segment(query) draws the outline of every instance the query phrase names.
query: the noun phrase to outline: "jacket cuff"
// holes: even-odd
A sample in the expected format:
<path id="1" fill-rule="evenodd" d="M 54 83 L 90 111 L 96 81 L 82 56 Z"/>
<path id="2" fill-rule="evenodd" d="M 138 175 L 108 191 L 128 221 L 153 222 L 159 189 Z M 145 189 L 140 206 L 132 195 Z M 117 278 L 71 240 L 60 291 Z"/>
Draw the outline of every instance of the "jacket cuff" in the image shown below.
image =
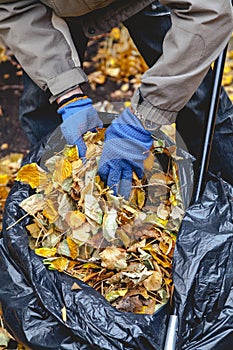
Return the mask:
<path id="1" fill-rule="evenodd" d="M 177 111 L 170 111 L 161 109 L 157 107 L 152 104 L 147 100 L 143 98 L 139 89 L 136 90 L 134 94 L 131 101 L 132 108 L 140 115 L 143 116 L 144 121 L 143 126 L 148 130 L 152 129 L 155 124 L 159 126 L 175 123 L 178 113 Z"/>
<path id="2" fill-rule="evenodd" d="M 88 81 L 88 79 L 82 68 L 78 67 L 76 67 L 68 71 L 62 73 L 48 80 L 47 85 L 52 95 L 53 96 L 49 99 L 51 103 L 55 101 L 55 100 L 66 92 L 70 91 L 71 90 L 79 85 Z"/>

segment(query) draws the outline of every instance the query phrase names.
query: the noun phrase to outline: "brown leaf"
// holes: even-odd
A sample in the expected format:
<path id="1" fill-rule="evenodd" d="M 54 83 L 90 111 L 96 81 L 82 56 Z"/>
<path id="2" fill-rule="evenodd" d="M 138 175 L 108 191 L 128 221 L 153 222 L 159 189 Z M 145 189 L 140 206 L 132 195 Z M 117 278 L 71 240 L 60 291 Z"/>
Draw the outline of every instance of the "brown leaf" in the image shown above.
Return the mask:
<path id="1" fill-rule="evenodd" d="M 158 217 L 164 220 L 167 220 L 170 216 L 170 206 L 166 205 L 162 203 L 160 203 L 159 208 L 158 206 L 157 213 Z"/>
<path id="2" fill-rule="evenodd" d="M 72 232 L 71 237 L 72 237 L 74 241 L 82 242 L 86 242 L 90 239 L 91 233 L 91 228 L 89 223 L 88 222 L 84 222 L 82 225 L 77 228 L 73 229 Z"/>
<path id="3" fill-rule="evenodd" d="M 138 250 L 138 248 L 144 248 L 146 244 L 146 240 L 144 238 L 143 240 L 135 243 L 130 246 L 127 250 L 128 252 L 132 252 L 136 253 Z"/>
<path id="4" fill-rule="evenodd" d="M 71 290 L 82 290 L 82 288 L 75 282 L 74 282 L 71 288 Z"/>
<path id="5" fill-rule="evenodd" d="M 20 203 L 20 207 L 30 214 L 35 214 L 40 211 L 44 209 L 46 205 L 45 203 L 44 196 L 41 194 L 35 194 L 25 199 Z"/>
<path id="6" fill-rule="evenodd" d="M 126 249 L 127 248 L 128 248 L 130 244 L 131 241 L 129 237 L 123 230 L 119 228 L 120 229 L 117 229 L 116 233 L 116 237 L 120 239 L 124 245 Z"/>
<path id="7" fill-rule="evenodd" d="M 120 248 L 115 247 L 111 246 L 113 247 L 108 247 L 103 250 L 99 255 L 101 259 L 101 265 L 106 268 L 111 270 L 115 269 L 120 270 L 125 269 L 127 266 L 127 261 L 126 263 L 127 258 L 127 254 L 126 251 Z"/>
<path id="8" fill-rule="evenodd" d="M 147 279 L 143 281 L 143 284 L 148 291 L 156 291 L 161 288 L 162 282 L 162 274 L 161 274 L 157 271 L 153 271 L 153 273 Z"/>
<path id="9" fill-rule="evenodd" d="M 123 298 L 118 302 L 117 302 L 114 304 L 117 309 L 123 312 L 135 312 L 135 310 L 140 310 L 143 308 L 143 304 L 138 295 L 135 296 L 129 297 L 127 297 L 127 296 Z"/>
<path id="10" fill-rule="evenodd" d="M 40 229 L 37 224 L 38 223 L 32 223 L 34 224 L 27 225 L 26 228 L 29 232 L 33 238 L 38 238 L 38 237 L 40 233 Z"/>
<path id="11" fill-rule="evenodd" d="M 153 169 L 155 158 L 152 152 L 150 152 L 149 151 L 148 156 L 144 161 L 144 167 L 145 171 L 151 171 Z"/>

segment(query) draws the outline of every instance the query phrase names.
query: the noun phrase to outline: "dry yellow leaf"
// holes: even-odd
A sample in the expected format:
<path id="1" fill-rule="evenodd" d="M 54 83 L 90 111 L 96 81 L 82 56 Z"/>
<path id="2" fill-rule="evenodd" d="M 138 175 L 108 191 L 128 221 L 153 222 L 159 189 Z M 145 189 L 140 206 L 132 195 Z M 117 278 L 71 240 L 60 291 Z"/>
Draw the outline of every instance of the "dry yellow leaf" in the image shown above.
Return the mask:
<path id="1" fill-rule="evenodd" d="M 168 255 L 172 247 L 172 246 L 167 244 L 162 241 L 159 243 L 159 247 L 162 253 L 166 255 Z"/>
<path id="2" fill-rule="evenodd" d="M 7 61 L 8 58 L 6 54 L 6 48 L 4 46 L 0 45 L 0 63 L 3 62 Z"/>
<path id="3" fill-rule="evenodd" d="M 48 181 L 46 172 L 40 167 L 35 163 L 30 163 L 32 164 L 27 164 L 22 167 L 19 171 L 17 175 L 16 180 L 28 184 L 34 189 L 34 188 L 38 188 L 40 186 L 46 185 Z"/>
<path id="4" fill-rule="evenodd" d="M 119 40 L 121 36 L 121 33 L 120 28 L 116 27 L 112 28 L 112 29 L 109 35 L 112 39 L 117 40 Z"/>
<path id="5" fill-rule="evenodd" d="M 54 181 L 61 185 L 66 178 L 71 177 L 72 173 L 72 165 L 70 161 L 66 158 L 62 158 L 58 159 L 55 165 L 55 170 L 53 175 L 54 177 Z"/>
<path id="6" fill-rule="evenodd" d="M 155 261 L 160 265 L 165 268 L 171 268 L 172 264 L 171 263 L 171 259 L 170 259 L 164 255 L 161 254 L 161 258 L 157 251 L 156 253 L 156 251 L 152 250 L 154 249 L 150 250 L 150 253 Z M 146 250 L 145 247 L 144 250 Z"/>
<path id="7" fill-rule="evenodd" d="M 129 83 L 126 83 L 122 85 L 120 89 L 121 89 L 122 92 L 127 92 L 128 91 L 130 86 L 129 87 Z"/>
<path id="8" fill-rule="evenodd" d="M 104 75 L 102 71 L 96 71 L 88 75 L 88 77 L 90 84 L 104 84 L 106 80 L 106 76 Z"/>
<path id="9" fill-rule="evenodd" d="M 5 186 L 0 185 L 0 198 L 1 200 L 5 200 L 7 197 L 9 193 L 10 189 Z"/>
<path id="10" fill-rule="evenodd" d="M 36 248 L 35 251 L 36 254 L 43 257 L 54 257 L 56 255 L 57 249 L 55 248 Z"/>
<path id="11" fill-rule="evenodd" d="M 5 174 L 0 174 L 0 186 L 6 186 L 11 177 L 9 175 Z"/>
<path id="12" fill-rule="evenodd" d="M 77 146 L 75 145 L 69 146 L 71 145 L 66 145 L 63 151 L 64 156 L 70 161 L 68 162 L 72 162 L 75 161 L 79 159 L 78 150 Z"/>
<path id="13" fill-rule="evenodd" d="M 228 51 L 227 56 L 228 58 L 233 59 L 233 51 L 231 50 L 232 51 Z"/>
<path id="14" fill-rule="evenodd" d="M 54 269 L 60 272 L 62 272 L 66 270 L 69 264 L 69 260 L 68 259 L 63 257 L 58 257 L 60 258 L 54 259 L 48 262 L 49 266 L 49 269 Z"/>
<path id="15" fill-rule="evenodd" d="M 75 229 L 76 229 L 82 225 L 86 220 L 86 216 L 81 212 L 77 210 L 75 211 L 70 211 L 66 213 L 65 219 L 70 228 Z"/>
<path id="16" fill-rule="evenodd" d="M 49 220 L 49 223 L 54 223 L 59 217 L 59 215 L 57 211 L 54 206 L 54 204 L 52 200 L 48 198 L 45 202 L 45 207 L 43 211 L 43 215 Z"/>
<path id="17" fill-rule="evenodd" d="M 70 252 L 70 255 L 73 260 L 75 260 L 77 257 L 79 252 L 78 247 L 78 245 L 69 237 L 67 237 L 67 241 Z"/>
<path id="18" fill-rule="evenodd" d="M 231 84 L 233 79 L 232 75 L 224 75 L 222 81 L 222 85 L 226 86 Z"/>
<path id="19" fill-rule="evenodd" d="M 224 74 L 228 74 L 231 73 L 231 67 L 232 69 L 231 65 L 226 62 L 224 69 Z"/>
<path id="20" fill-rule="evenodd" d="M 125 100 L 124 105 L 126 108 L 131 106 L 131 101 L 126 101 Z"/>
<path id="21" fill-rule="evenodd" d="M 140 208 L 138 209 L 142 209 L 145 203 L 146 197 L 145 191 L 142 189 L 136 189 L 137 191 L 136 190 L 137 200 L 137 206 Z"/>

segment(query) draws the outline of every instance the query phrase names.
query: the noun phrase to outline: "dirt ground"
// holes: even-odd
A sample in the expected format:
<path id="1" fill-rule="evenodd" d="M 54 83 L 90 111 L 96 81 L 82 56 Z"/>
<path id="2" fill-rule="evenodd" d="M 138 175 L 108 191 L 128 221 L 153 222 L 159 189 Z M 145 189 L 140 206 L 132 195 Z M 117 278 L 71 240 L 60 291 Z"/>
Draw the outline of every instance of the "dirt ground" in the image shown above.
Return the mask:
<path id="1" fill-rule="evenodd" d="M 0 157 L 4 156 L 6 153 L 15 152 L 25 153 L 28 149 L 29 145 L 27 140 L 20 126 L 18 118 L 18 112 L 19 100 L 23 90 L 22 81 L 22 77 L 20 76 L 21 70 L 15 65 L 10 62 L 5 62 L 0 64 L 0 107 L 1 105 L 0 114 Z"/>

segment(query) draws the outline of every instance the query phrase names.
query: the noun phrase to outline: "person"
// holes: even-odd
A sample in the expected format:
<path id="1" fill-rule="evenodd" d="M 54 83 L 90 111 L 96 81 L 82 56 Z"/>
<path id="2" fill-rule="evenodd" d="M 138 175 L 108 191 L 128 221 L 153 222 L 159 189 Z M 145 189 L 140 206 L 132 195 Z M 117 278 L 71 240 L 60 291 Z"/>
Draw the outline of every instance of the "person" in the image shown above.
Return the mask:
<path id="1" fill-rule="evenodd" d="M 24 80 L 24 92 L 20 106 L 20 115 L 23 127 L 33 145 L 63 121 L 61 129 L 68 142 L 77 144 L 81 156 L 85 158 L 85 146 L 82 136 L 85 132 L 103 126 L 97 112 L 93 107 L 91 99 L 84 95 L 83 90 L 87 78 L 82 68 L 82 63 L 88 39 L 102 33 L 123 22 L 149 67 L 142 77 L 140 86 L 133 95 L 130 108 L 126 108 L 111 124 L 106 132 L 104 147 L 98 170 L 100 175 L 107 185 L 114 189 L 115 193 L 128 197 L 133 171 L 141 178 L 143 171 L 143 162 L 152 144 L 151 132 L 162 125 L 176 122 L 177 128 L 192 155 L 197 157 L 200 144 L 200 132 L 209 98 L 209 94 L 212 80 L 210 66 L 227 44 L 231 35 L 233 23 L 231 1 L 173 0 L 145 1 L 133 0 L 126 1 L 120 0 L 91 1 L 73 0 L 67 1 L 4 0 L 0 2 L 0 35 L 13 52 L 25 71 Z M 221 175 L 232 184 L 232 118 L 233 112 L 232 105 L 223 89 L 221 98 L 210 167 L 216 174 L 221 170 Z"/>

